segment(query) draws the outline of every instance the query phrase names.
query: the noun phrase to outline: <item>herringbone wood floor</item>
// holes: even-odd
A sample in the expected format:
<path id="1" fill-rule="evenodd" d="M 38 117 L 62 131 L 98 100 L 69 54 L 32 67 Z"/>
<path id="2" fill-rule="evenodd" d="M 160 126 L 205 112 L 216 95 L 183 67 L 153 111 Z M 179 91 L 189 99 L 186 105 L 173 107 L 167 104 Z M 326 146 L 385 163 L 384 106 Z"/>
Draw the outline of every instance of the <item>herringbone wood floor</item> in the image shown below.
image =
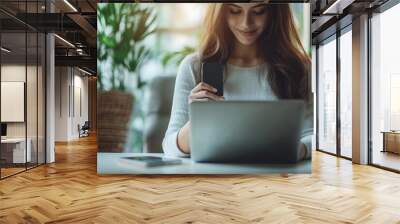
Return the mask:
<path id="1" fill-rule="evenodd" d="M 382 223 L 400 223 L 400 175 L 368 166 L 351 165 L 351 162 L 318 152 L 313 153 L 313 175 L 267 176 L 236 175 L 218 176 L 102 176 L 96 175 L 96 153 L 95 138 L 91 137 L 67 144 L 56 144 L 56 163 L 40 167 L 7 179 L 0 181 L 0 223 L 173 223 Z"/>

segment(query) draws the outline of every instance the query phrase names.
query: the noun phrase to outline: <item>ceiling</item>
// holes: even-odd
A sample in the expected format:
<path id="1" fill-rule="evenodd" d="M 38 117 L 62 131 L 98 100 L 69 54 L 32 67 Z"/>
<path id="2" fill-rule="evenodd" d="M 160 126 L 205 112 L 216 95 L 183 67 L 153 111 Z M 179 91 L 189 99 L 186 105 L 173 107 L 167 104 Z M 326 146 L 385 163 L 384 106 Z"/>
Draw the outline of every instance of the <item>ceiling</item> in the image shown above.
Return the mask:
<path id="1" fill-rule="evenodd" d="M 312 18 L 311 30 L 312 34 L 312 41 L 314 45 L 329 37 L 333 35 L 338 30 L 342 29 L 347 26 L 351 24 L 353 17 L 356 17 L 361 14 L 369 11 L 373 11 L 389 1 L 390 0 L 311 0 Z"/>
<path id="2" fill-rule="evenodd" d="M 5 56 L 10 60 L 23 60 L 26 55 L 30 58 L 35 57 L 38 50 L 36 40 L 31 40 L 37 35 L 36 33 L 51 32 L 57 34 L 55 41 L 56 67 L 58 65 L 78 66 L 96 74 L 96 8 L 97 0 L 47 0 L 47 6 L 45 0 L 0 0 L 0 21 L 2 33 L 2 45 L 11 50 L 13 50 Z M 25 32 L 28 32 L 27 37 L 25 41 Z M 35 33 L 35 35 L 28 33 L 30 32 Z M 6 54 L 2 51 L 2 55 Z"/>

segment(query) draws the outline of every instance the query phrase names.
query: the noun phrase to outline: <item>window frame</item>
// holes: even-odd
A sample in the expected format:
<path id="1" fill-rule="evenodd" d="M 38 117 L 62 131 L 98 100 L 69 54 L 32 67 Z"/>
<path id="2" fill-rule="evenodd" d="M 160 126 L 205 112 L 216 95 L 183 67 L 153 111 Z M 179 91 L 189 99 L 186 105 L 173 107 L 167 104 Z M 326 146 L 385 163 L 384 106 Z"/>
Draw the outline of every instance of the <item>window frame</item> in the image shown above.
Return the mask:
<path id="1" fill-rule="evenodd" d="M 340 52 L 340 37 L 348 32 L 352 32 L 352 23 L 350 23 L 345 26 L 326 38 L 319 41 L 316 45 L 316 87 L 317 85 L 316 92 L 316 151 L 322 152 L 331 155 L 348 160 L 352 161 L 352 158 L 342 155 L 341 150 L 341 121 L 340 117 L 341 89 L 340 91 L 341 74 L 340 59 L 341 61 Z M 336 62 L 336 152 L 334 153 L 330 152 L 319 147 L 319 133 L 320 129 L 319 124 L 319 112 L 320 108 L 319 89 L 320 80 L 319 79 L 319 65 L 320 67 L 319 60 L 320 62 L 318 50 L 321 44 L 325 44 L 332 41 L 336 41 L 336 59 L 335 64 Z"/>

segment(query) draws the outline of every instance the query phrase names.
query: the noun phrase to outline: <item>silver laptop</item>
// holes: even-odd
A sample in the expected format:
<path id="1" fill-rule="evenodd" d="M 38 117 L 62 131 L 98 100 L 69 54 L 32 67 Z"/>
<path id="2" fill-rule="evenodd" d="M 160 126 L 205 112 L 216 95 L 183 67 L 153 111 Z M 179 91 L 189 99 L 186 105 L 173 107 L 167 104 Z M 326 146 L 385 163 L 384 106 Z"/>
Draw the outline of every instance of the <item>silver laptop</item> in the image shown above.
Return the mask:
<path id="1" fill-rule="evenodd" d="M 191 159 L 197 162 L 251 163 L 295 163 L 298 158 L 298 149 L 303 116 L 304 112 L 304 103 L 300 100 L 281 100 L 279 101 L 221 101 L 195 102 L 190 104 L 191 136 Z"/>

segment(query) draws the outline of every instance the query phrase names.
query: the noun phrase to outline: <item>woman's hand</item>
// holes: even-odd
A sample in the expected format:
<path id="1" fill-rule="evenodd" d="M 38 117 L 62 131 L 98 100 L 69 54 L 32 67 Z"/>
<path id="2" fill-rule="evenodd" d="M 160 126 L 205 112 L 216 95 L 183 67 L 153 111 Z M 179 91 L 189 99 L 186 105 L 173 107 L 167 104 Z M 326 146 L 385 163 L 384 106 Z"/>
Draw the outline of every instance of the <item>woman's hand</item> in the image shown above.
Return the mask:
<path id="1" fill-rule="evenodd" d="M 224 100 L 224 98 L 225 97 L 216 95 L 217 89 L 203 82 L 200 82 L 199 84 L 194 87 L 190 93 L 189 98 L 189 104 L 196 101 L 207 101 L 211 100 L 216 101 Z"/>
<path id="2" fill-rule="evenodd" d="M 200 101 L 206 101 L 210 100 L 217 101 L 224 100 L 224 97 L 218 96 L 214 94 L 218 91 L 215 88 L 203 82 L 201 82 L 192 89 L 188 98 L 189 104 L 193 102 Z M 190 121 L 188 121 L 180 130 L 178 133 L 177 144 L 179 149 L 183 152 L 189 154 L 190 152 L 190 142 L 189 135 L 190 125 Z"/>
<path id="3" fill-rule="evenodd" d="M 183 153 L 190 154 L 190 134 L 189 136 L 190 128 L 190 121 L 189 121 L 179 130 L 177 138 L 177 145 L 178 147 Z"/>

